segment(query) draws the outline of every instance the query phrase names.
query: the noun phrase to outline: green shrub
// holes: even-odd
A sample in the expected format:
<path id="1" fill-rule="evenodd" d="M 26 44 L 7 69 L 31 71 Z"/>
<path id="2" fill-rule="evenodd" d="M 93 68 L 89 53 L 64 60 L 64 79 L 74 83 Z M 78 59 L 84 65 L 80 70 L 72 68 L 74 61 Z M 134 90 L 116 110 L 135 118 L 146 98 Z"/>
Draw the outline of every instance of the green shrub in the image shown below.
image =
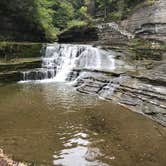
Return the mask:
<path id="1" fill-rule="evenodd" d="M 74 20 L 72 20 L 68 22 L 67 28 L 76 27 L 81 27 L 86 25 L 88 24 L 84 21 Z"/>

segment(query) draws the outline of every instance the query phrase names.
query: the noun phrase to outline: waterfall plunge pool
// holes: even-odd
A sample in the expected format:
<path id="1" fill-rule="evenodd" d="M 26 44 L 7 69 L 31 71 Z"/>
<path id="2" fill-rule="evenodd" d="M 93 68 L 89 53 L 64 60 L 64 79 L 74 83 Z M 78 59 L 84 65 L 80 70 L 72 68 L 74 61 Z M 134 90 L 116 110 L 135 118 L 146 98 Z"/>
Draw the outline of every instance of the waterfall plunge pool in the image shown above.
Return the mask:
<path id="1" fill-rule="evenodd" d="M 88 45 L 52 44 L 47 46 L 45 54 L 42 58 L 42 66 L 41 68 L 23 72 L 24 84 L 12 84 L 0 86 L 0 147 L 4 150 L 6 154 L 11 155 L 14 160 L 24 162 L 31 166 L 104 166 L 164 166 L 166 162 L 166 158 L 165 154 L 166 148 L 166 135 L 165 128 L 146 118 L 130 111 L 116 104 L 102 100 L 95 96 L 81 94 L 68 84 L 63 83 L 67 80 L 70 82 L 82 77 L 94 76 L 93 72 L 87 75 L 87 72 L 74 74 L 73 70 L 77 69 L 82 70 L 95 70 L 102 71 L 127 70 L 131 67 L 114 58 L 111 51 L 110 53 Z"/>
<path id="2" fill-rule="evenodd" d="M 44 80 L 44 82 L 47 81 L 62 82 L 69 81 L 73 80 L 72 81 L 76 80 L 79 76 L 80 73 L 75 72 L 75 74 L 74 75 L 74 71 L 81 71 L 86 70 L 93 71 L 95 70 L 105 72 L 118 72 L 122 73 L 127 70 L 131 70 L 134 68 L 133 67 L 126 63 L 120 60 L 115 58 L 114 52 L 110 50 L 108 51 L 88 45 L 83 45 L 63 44 L 59 44 L 55 43 L 53 44 L 48 44 L 46 47 L 42 57 L 42 64 L 41 68 L 34 69 L 22 72 L 23 78 L 23 82 L 36 81 Z"/>
<path id="3" fill-rule="evenodd" d="M 4 149 L 5 153 L 11 155 L 14 160 L 28 163 L 30 165 L 41 166 L 50 165 L 77 166 L 131 166 L 135 165 L 144 166 L 160 166 L 165 165 L 166 160 L 165 153 L 166 142 L 165 139 L 165 129 L 147 118 L 127 110 L 120 106 L 100 99 L 94 96 L 81 94 L 76 91 L 71 86 L 61 83 L 49 83 L 41 84 L 28 83 L 24 84 L 13 84 L 0 86 L 0 148 Z"/>

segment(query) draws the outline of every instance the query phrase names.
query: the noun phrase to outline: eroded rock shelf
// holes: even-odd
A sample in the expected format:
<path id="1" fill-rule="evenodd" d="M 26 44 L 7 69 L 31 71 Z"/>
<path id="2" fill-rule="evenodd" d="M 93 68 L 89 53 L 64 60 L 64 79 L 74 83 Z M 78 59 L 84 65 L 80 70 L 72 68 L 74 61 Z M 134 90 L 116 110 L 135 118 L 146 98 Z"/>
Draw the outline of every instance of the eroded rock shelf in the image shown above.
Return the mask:
<path id="1" fill-rule="evenodd" d="M 113 75 L 108 76 L 108 74 L 104 74 L 101 78 L 101 75 L 96 73 L 94 77 L 89 77 L 78 80 L 75 86 L 77 90 L 78 91 L 82 93 L 92 94 L 97 95 L 102 98 L 109 100 L 112 100 L 119 103 L 132 110 L 145 115 L 156 121 L 161 124 L 161 125 L 166 126 L 166 91 L 165 87 L 166 83 L 161 74 L 159 74 L 165 71 L 165 65 L 162 66 L 158 67 L 146 72 L 145 72 L 142 77 L 141 75 L 136 77 L 133 75 L 127 75 L 125 74 L 117 76 Z M 158 78 L 157 76 L 155 80 L 155 75 L 152 74 L 154 73 L 158 73 Z M 151 73 L 151 78 L 150 76 Z M 161 83 L 162 80 L 162 85 Z"/>

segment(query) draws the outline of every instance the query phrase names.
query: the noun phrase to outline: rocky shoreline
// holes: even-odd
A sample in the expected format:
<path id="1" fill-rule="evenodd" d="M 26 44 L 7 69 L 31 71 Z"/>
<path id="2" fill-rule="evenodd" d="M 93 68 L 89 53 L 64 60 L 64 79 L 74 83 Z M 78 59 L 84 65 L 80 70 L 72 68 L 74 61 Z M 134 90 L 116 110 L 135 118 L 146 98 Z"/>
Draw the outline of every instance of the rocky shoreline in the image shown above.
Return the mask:
<path id="1" fill-rule="evenodd" d="M 2 149 L 0 149 L 0 165 L 3 166 L 27 166 L 23 163 L 14 161 L 11 159 L 6 155 L 4 153 Z"/>
<path id="2" fill-rule="evenodd" d="M 106 50 L 115 56 L 115 60 L 124 62 L 124 65 L 129 65 L 129 69 L 125 69 L 110 71 L 94 70 L 90 70 L 74 69 L 68 78 L 68 81 L 72 81 L 76 79 L 75 84 L 76 90 L 82 93 L 93 94 L 98 96 L 107 100 L 112 100 L 128 108 L 133 111 L 140 113 L 152 119 L 162 125 L 166 127 L 166 86 L 166 75 L 165 77 L 166 69 L 166 64 L 165 55 L 161 54 L 161 56 L 156 56 L 156 54 L 146 57 L 146 49 L 143 55 L 139 54 L 139 59 L 137 59 L 137 55 L 130 51 L 135 48 L 126 46 L 122 49 L 117 47 L 117 48 L 112 50 L 111 46 L 99 45 L 99 47 Z M 19 58 L 0 63 L 0 82 L 3 83 L 17 82 L 18 81 L 23 80 L 23 71 L 28 71 L 36 68 L 40 68 L 42 62 L 40 57 L 41 55 L 39 50 L 39 57 L 35 58 Z M 80 77 L 81 73 L 86 73 L 86 77 Z"/>
<path id="3" fill-rule="evenodd" d="M 165 24 L 166 26 L 165 17 L 166 13 L 164 0 L 154 1 L 152 5 L 143 6 L 135 10 L 127 19 L 117 23 L 112 23 L 114 22 L 98 24 L 97 36 L 98 40 L 90 43 L 108 51 L 111 50 L 115 52 L 116 58 L 117 60 L 121 60 L 131 65 L 133 69 L 126 71 L 126 70 L 118 72 L 116 71 L 111 72 L 99 71 L 74 71 L 69 78 L 78 77 L 77 82 L 75 84 L 76 90 L 82 93 L 93 94 L 108 100 L 112 100 L 134 111 L 142 114 L 152 119 L 162 125 L 166 127 L 166 74 L 166 42 L 165 37 L 166 31 Z M 68 35 L 62 33 L 60 42 L 68 41 Z M 82 72 L 87 72 L 88 77 L 79 78 Z M 78 41 L 79 36 L 78 34 L 77 39 Z M 70 31 L 66 34 L 70 34 Z"/>
<path id="4" fill-rule="evenodd" d="M 101 23 L 93 27 L 72 28 L 59 35 L 59 42 L 66 43 L 87 43 L 106 50 L 114 52 L 116 60 L 120 60 L 131 66 L 132 68 L 128 70 L 114 71 L 100 71 L 76 70 L 72 71 L 68 79 L 70 81 L 77 79 L 75 86 L 78 91 L 84 93 L 88 93 L 97 95 L 105 99 L 113 100 L 132 110 L 147 116 L 162 125 L 166 126 L 166 69 L 166 43 L 164 35 L 166 34 L 165 21 L 165 16 L 166 12 L 164 3 L 166 3 L 164 0 L 160 0 L 151 6 L 146 6 L 136 10 L 132 15 L 122 22 L 117 24 L 112 22 L 108 23 Z M 41 44 L 25 44 L 21 45 L 11 43 L 13 44 L 3 44 L 0 48 L 1 59 L 7 58 L 6 64 L 0 62 L 0 82 L 15 82 L 23 79 L 22 71 L 31 69 L 41 67 L 41 60 L 37 58 L 41 57 Z M 25 58 L 22 62 L 16 63 L 10 62 L 10 58 L 18 58 L 16 59 Z M 84 72 L 90 75 L 86 77 L 78 77 Z M 34 57 L 35 59 L 27 61 L 27 59 Z M 150 24 L 148 17 L 150 15 Z M 146 16 L 144 20 L 142 16 Z"/>
<path id="5" fill-rule="evenodd" d="M 76 90 L 82 93 L 98 95 L 100 97 L 107 100 L 112 100 L 128 108 L 133 111 L 140 113 L 152 119 L 162 125 L 166 127 L 166 95 L 166 91 L 165 86 L 160 85 L 158 81 L 154 79 L 152 83 L 152 81 L 148 79 L 148 75 L 144 75 L 143 79 L 141 78 L 130 75 L 125 75 L 125 74 L 117 76 L 118 77 L 113 76 L 109 76 L 106 74 L 102 74 L 102 77 L 99 73 L 94 76 L 81 78 L 82 79 L 78 79 L 74 86 L 76 87 Z M 146 82 L 145 80 L 146 77 Z"/>

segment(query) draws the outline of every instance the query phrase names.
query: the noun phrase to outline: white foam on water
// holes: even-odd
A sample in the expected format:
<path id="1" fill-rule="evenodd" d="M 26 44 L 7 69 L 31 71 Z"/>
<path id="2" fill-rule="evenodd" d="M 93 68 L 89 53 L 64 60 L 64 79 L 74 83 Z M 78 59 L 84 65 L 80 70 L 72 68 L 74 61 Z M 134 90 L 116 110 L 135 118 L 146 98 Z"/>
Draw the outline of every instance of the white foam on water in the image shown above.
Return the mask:
<path id="1" fill-rule="evenodd" d="M 23 72 L 23 83 L 28 81 L 47 82 L 66 82 L 67 79 L 70 74 L 73 70 L 99 70 L 97 71 L 104 70 L 114 70 L 116 66 L 115 65 L 115 60 L 113 56 L 107 52 L 98 48 L 96 48 L 90 45 L 80 45 L 64 44 L 60 44 L 54 43 L 56 44 L 48 44 L 46 48 L 45 54 L 42 58 L 42 66 L 41 68 Z"/>

